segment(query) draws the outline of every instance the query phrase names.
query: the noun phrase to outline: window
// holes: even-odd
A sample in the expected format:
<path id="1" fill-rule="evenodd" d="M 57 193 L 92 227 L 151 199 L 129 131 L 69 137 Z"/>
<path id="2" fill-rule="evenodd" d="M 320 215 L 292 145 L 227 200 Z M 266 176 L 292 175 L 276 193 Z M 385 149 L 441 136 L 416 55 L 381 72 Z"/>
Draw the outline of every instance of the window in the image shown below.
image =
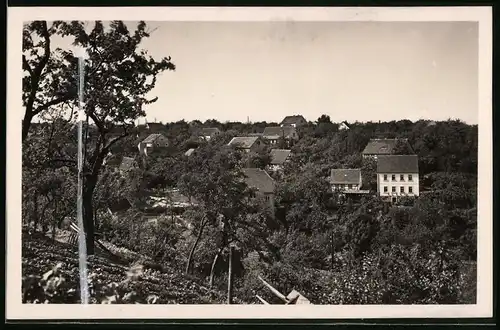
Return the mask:
<path id="1" fill-rule="evenodd" d="M 409 188 L 408 191 L 409 189 L 409 193 L 413 193 L 413 187 L 409 186 L 411 187 L 407 187 Z"/>
<path id="2" fill-rule="evenodd" d="M 384 186 L 384 193 L 387 193 L 388 191 L 388 187 L 386 186 Z"/>
<path id="3" fill-rule="evenodd" d="M 396 192 L 396 188 L 394 185 L 392 188 L 392 192 L 395 193 Z"/>
<path id="4" fill-rule="evenodd" d="M 400 177 L 400 181 L 404 181 L 404 174 L 401 174 Z"/>
<path id="5" fill-rule="evenodd" d="M 391 179 L 393 180 L 391 181 L 396 181 L 396 176 L 397 175 L 393 174 Z"/>
<path id="6" fill-rule="evenodd" d="M 384 177 L 384 181 L 387 181 L 388 179 L 387 174 L 384 174 L 383 179 Z"/>
<path id="7" fill-rule="evenodd" d="M 413 178 L 411 173 L 410 175 L 409 173 L 408 178 L 409 181 L 413 181 Z"/>
<path id="8" fill-rule="evenodd" d="M 405 191 L 404 190 L 404 186 L 401 186 L 400 189 L 400 193 L 404 193 Z"/>
<path id="9" fill-rule="evenodd" d="M 347 186 L 348 189 L 352 189 L 352 184 L 348 184 L 348 188 Z"/>

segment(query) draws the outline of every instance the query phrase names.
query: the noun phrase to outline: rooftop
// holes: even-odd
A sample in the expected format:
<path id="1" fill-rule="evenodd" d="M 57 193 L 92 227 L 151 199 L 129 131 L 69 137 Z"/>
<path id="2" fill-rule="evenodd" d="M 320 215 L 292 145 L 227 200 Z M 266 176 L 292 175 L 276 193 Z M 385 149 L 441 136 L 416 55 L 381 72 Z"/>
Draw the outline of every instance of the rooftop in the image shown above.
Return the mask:
<path id="1" fill-rule="evenodd" d="M 152 143 L 156 141 L 156 140 L 160 138 L 164 138 L 164 136 L 162 134 L 158 133 L 153 133 L 155 134 L 151 134 L 145 138 L 142 142 L 145 143 Z"/>
<path id="2" fill-rule="evenodd" d="M 361 180 L 361 170 L 359 169 L 332 169 L 331 171 L 330 178 L 329 178 L 331 183 L 334 184 L 360 184 Z"/>
<path id="3" fill-rule="evenodd" d="M 307 122 L 305 118 L 301 115 L 293 115 L 289 116 L 286 116 L 281 123 L 281 125 L 285 125 L 296 124 L 302 122 Z"/>
<path id="4" fill-rule="evenodd" d="M 235 137 L 227 144 L 230 146 L 235 146 L 241 148 L 247 149 L 252 147 L 255 142 L 257 141 L 258 137 L 254 136 L 248 136 L 244 137 Z"/>
<path id="5" fill-rule="evenodd" d="M 270 153 L 271 159 L 271 164 L 274 165 L 282 165 L 287 160 L 291 153 L 291 150 L 283 149 L 272 149 Z"/>
<path id="6" fill-rule="evenodd" d="M 263 133 L 261 134 L 265 137 L 281 137 L 279 136 L 286 137 L 291 137 L 296 131 L 295 127 L 291 126 L 286 126 L 282 127 L 278 126 L 273 126 L 275 127 L 267 127 L 265 128 Z"/>
<path id="7" fill-rule="evenodd" d="M 418 155 L 385 155 L 383 156 L 379 156 L 377 160 L 377 173 L 418 173 Z"/>
<path id="8" fill-rule="evenodd" d="M 275 188 L 275 183 L 273 179 L 269 175 L 266 171 L 256 168 L 246 168 L 242 170 L 246 178 L 246 182 L 248 186 L 256 189 L 263 193 L 273 193 Z"/>

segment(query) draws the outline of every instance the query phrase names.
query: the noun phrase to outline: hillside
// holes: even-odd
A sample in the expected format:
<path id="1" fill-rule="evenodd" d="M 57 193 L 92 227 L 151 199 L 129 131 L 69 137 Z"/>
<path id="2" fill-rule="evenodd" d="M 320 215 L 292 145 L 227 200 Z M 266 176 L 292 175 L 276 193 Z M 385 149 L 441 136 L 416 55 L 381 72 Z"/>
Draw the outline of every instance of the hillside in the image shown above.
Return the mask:
<path id="1" fill-rule="evenodd" d="M 220 292 L 212 292 L 191 279 L 169 267 L 164 267 L 162 271 L 154 270 L 146 266 L 141 267 L 136 265 L 129 267 L 126 262 L 118 263 L 101 250 L 88 262 L 91 296 L 91 303 L 130 303 L 183 304 L 212 304 L 225 303 L 225 294 Z M 74 246 L 56 241 L 54 242 L 48 237 L 38 234 L 23 238 L 23 254 L 22 263 L 23 285 L 23 303 L 43 303 L 47 300 L 51 303 L 80 303 L 79 290 L 78 249 Z M 242 303 L 237 298 L 233 303 Z"/>

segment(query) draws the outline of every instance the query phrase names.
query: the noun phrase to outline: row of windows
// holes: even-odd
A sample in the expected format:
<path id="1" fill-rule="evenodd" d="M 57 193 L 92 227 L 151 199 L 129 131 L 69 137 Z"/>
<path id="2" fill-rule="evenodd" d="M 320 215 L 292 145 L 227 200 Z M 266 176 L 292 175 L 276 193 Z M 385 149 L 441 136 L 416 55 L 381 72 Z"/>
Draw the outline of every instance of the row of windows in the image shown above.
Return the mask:
<path id="1" fill-rule="evenodd" d="M 404 186 L 400 186 L 400 193 L 405 193 L 405 188 Z M 408 193 L 413 193 L 413 188 L 412 186 L 408 186 Z M 388 191 L 388 186 L 384 186 L 384 192 L 387 193 Z M 393 186 L 392 187 L 392 192 L 395 193 L 397 187 Z"/>
<path id="2" fill-rule="evenodd" d="M 339 184 L 334 186 L 336 187 L 334 188 L 340 189 L 344 188 L 345 189 L 355 189 L 359 186 L 356 184 Z"/>
<path id="3" fill-rule="evenodd" d="M 405 177 L 404 174 L 400 174 L 399 179 L 399 181 L 405 181 Z M 408 174 L 408 181 L 413 181 L 413 178 L 412 174 Z M 392 174 L 391 179 L 391 181 L 396 181 L 396 175 L 394 174 Z M 388 175 L 386 174 L 384 174 L 383 180 L 386 181 L 388 181 Z"/>

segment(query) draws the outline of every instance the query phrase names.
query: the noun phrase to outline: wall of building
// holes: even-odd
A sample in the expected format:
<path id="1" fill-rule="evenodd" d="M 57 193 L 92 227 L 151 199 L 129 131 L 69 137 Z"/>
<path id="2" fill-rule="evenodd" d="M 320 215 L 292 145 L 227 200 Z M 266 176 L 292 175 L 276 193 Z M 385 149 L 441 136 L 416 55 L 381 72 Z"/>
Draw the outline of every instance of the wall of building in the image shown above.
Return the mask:
<path id="1" fill-rule="evenodd" d="M 348 184 L 332 184 L 332 189 L 333 191 L 344 190 L 359 190 L 361 186 L 360 184 L 352 184 L 350 189 Z"/>
<path id="2" fill-rule="evenodd" d="M 419 178 L 418 173 L 411 173 L 412 177 L 412 181 L 409 181 L 409 173 L 388 173 L 384 174 L 378 173 L 377 176 L 377 180 L 378 192 L 380 196 L 407 196 L 419 196 Z M 403 194 L 400 190 L 402 186 L 405 189 Z M 409 193 L 409 186 L 413 189 L 412 193 Z M 402 174 L 404 179 L 403 181 L 399 180 Z M 387 175 L 387 180 L 384 180 L 384 175 Z M 384 192 L 384 187 L 387 187 L 387 192 Z M 392 191 L 392 187 L 395 187 L 395 192 Z M 395 176 L 395 180 L 391 177 L 394 175 Z"/>

